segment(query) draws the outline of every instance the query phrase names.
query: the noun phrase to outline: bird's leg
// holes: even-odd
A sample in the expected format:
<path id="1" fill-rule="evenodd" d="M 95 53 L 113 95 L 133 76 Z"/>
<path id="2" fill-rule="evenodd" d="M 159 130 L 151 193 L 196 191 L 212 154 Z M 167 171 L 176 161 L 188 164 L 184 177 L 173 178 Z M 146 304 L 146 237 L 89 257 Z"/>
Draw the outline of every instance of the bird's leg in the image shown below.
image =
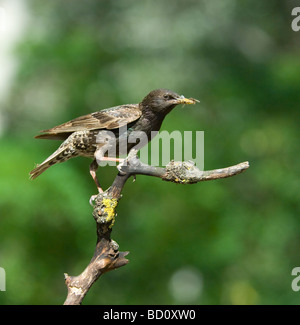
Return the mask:
<path id="1" fill-rule="evenodd" d="M 90 165 L 90 169 L 89 167 L 90 174 L 92 177 L 97 187 L 99 193 L 103 193 L 103 189 L 102 189 L 99 181 L 97 177 L 96 172 L 99 166 L 97 162 L 97 159 L 94 159 L 92 163 Z M 125 160 L 121 158 L 102 157 L 98 160 L 103 161 L 115 161 L 121 163 Z M 92 195 L 90 199 L 90 204 L 93 205 L 92 202 L 96 199 L 97 195 Z"/>
<path id="2" fill-rule="evenodd" d="M 102 189 L 96 174 L 96 172 L 98 168 L 98 164 L 95 158 L 91 164 L 90 165 L 90 169 L 89 167 L 90 173 L 97 187 L 99 193 L 103 193 L 103 189 Z M 92 195 L 89 201 L 90 205 L 94 206 L 93 205 L 93 202 L 96 198 L 99 195 Z"/>
<path id="3" fill-rule="evenodd" d="M 91 164 L 90 165 L 90 169 L 89 167 L 90 173 L 96 185 L 99 192 L 99 193 L 103 193 L 103 191 L 97 177 L 96 172 L 98 168 L 98 164 L 95 158 Z"/>
<path id="4" fill-rule="evenodd" d="M 112 161 L 121 163 L 125 160 L 124 158 L 120 158 L 106 157 L 101 157 L 101 161 Z"/>

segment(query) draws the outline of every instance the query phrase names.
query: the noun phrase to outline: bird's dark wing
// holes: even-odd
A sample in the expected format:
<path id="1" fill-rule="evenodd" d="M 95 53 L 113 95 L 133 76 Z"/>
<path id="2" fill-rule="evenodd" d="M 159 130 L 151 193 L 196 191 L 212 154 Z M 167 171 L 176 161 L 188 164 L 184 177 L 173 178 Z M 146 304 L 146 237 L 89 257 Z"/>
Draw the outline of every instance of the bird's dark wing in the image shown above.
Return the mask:
<path id="1" fill-rule="evenodd" d="M 62 140 L 67 138 L 72 132 L 79 131 L 101 129 L 114 129 L 128 124 L 136 120 L 140 117 L 142 113 L 140 108 L 138 104 L 129 104 L 109 108 L 101 111 L 82 116 L 60 125 L 40 132 L 45 133 L 37 136 L 35 138 L 53 139 L 57 139 Z"/>

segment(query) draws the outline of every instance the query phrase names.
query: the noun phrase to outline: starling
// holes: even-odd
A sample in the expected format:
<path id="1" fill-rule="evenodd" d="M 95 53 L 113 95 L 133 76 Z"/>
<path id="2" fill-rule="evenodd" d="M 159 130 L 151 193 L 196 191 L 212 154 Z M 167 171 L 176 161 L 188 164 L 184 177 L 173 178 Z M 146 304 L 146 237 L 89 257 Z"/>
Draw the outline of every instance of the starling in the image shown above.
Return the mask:
<path id="1" fill-rule="evenodd" d="M 30 172 L 30 178 L 34 179 L 51 166 L 58 163 L 64 162 L 74 157 L 81 156 L 92 158 L 94 159 L 90 166 L 90 173 L 94 180 L 99 191 L 102 192 L 100 184 L 96 176 L 96 171 L 98 167 L 98 162 L 103 160 L 114 161 L 122 161 L 118 156 L 129 153 L 130 149 L 137 145 L 134 143 L 129 143 L 128 138 L 132 131 L 143 132 L 147 136 L 147 140 L 145 144 L 151 140 L 151 131 L 159 131 L 162 123 L 166 115 L 178 104 L 194 104 L 199 101 L 192 98 L 188 99 L 170 90 L 164 89 L 152 90 L 139 104 L 127 104 L 109 108 L 83 116 L 77 118 L 53 128 L 41 131 L 43 134 L 38 135 L 34 138 L 42 139 L 65 140 L 58 149 L 43 162 Z M 116 143 L 116 147 L 115 156 L 109 157 L 107 151 L 104 151 L 105 144 L 111 140 L 110 134 L 115 135 Z M 126 149 L 122 151 L 121 144 L 121 139 L 126 141 Z"/>

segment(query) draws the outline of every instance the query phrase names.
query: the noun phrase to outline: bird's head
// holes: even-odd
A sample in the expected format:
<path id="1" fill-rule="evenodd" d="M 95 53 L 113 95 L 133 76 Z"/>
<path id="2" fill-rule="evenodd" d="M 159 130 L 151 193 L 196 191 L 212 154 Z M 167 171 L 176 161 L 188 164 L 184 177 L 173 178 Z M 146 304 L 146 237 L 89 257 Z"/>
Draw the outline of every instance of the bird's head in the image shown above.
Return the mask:
<path id="1" fill-rule="evenodd" d="M 170 90 L 164 89 L 158 89 L 152 91 L 141 101 L 142 109 L 150 110 L 157 114 L 167 115 L 176 105 L 183 104 L 194 104 L 199 101 L 195 99 L 191 98 L 189 99 Z"/>

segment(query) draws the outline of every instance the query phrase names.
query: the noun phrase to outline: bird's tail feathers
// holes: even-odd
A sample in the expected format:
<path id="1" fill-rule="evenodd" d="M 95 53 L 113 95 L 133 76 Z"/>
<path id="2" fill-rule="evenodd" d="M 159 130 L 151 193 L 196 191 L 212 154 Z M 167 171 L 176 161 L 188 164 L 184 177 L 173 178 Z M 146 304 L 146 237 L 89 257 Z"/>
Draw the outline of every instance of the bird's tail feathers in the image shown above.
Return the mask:
<path id="1" fill-rule="evenodd" d="M 46 163 L 44 163 L 36 165 L 36 168 L 35 168 L 29 173 L 30 179 L 34 179 L 44 172 L 47 169 L 51 166 L 52 165 L 50 165 Z"/>
<path id="2" fill-rule="evenodd" d="M 50 156 L 44 161 L 40 164 L 39 164 L 29 173 L 30 179 L 34 179 L 44 172 L 47 169 L 54 164 L 63 162 L 69 159 L 74 156 L 74 152 L 72 148 L 66 147 L 60 147 Z"/>

